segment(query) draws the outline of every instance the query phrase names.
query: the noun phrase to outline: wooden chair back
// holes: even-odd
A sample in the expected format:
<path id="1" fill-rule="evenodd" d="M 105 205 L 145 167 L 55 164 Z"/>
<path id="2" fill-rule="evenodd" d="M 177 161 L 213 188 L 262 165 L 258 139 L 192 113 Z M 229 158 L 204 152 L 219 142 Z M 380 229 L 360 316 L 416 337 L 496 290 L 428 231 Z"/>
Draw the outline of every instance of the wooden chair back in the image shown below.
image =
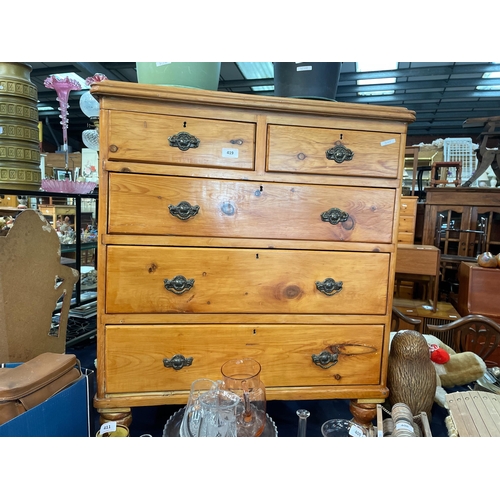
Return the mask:
<path id="1" fill-rule="evenodd" d="M 486 316 L 471 314 L 458 319 L 452 322 L 442 325 L 427 325 L 428 330 L 432 332 L 448 332 L 453 331 L 453 345 L 450 346 L 457 352 L 471 351 L 475 353 L 484 360 L 490 356 L 500 344 L 500 325 Z"/>
<path id="2" fill-rule="evenodd" d="M 45 352 L 65 353 L 67 324 L 73 288 L 79 277 L 79 272 L 61 264 L 61 251 L 59 239 L 55 230 L 40 213 L 33 210 L 26 210 L 17 216 L 13 226 L 7 234 L 0 237 L 0 363 L 25 362 Z M 52 320 L 58 301 L 62 301 L 59 324 L 54 327 Z"/>

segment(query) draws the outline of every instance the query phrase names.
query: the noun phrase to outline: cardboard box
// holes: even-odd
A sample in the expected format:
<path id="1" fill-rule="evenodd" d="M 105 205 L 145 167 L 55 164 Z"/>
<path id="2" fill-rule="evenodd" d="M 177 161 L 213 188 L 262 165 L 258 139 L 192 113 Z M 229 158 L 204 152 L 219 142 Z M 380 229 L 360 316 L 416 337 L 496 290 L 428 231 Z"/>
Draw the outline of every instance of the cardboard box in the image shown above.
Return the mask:
<path id="1" fill-rule="evenodd" d="M 92 400 L 94 392 L 94 370 L 82 369 L 83 376 L 71 385 L 39 405 L 0 426 L 0 437 L 84 437 L 95 436 Z M 18 363 L 5 363 L 3 367 L 12 368 L 18 365 Z"/>

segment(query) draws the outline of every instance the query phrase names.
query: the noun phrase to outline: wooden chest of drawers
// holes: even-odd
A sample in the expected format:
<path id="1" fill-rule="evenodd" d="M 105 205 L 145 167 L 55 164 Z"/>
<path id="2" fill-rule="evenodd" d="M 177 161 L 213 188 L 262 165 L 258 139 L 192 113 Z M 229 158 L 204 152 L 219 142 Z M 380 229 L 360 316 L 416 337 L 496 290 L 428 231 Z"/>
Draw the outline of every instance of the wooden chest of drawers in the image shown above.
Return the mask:
<path id="1" fill-rule="evenodd" d="M 398 243 L 407 244 L 413 244 L 415 239 L 416 216 L 417 212 L 417 205 L 418 197 L 414 196 L 402 196 L 400 203 L 399 232 L 398 230 Z"/>
<path id="2" fill-rule="evenodd" d="M 106 81 L 93 85 L 92 92 L 100 101 L 100 188 L 99 213 L 100 254 L 98 304 L 97 394 L 94 403 L 103 420 L 129 421 L 132 406 L 186 403 L 191 381 L 201 377 L 219 379 L 222 363 L 236 357 L 253 357 L 260 362 L 268 399 L 312 399 L 345 398 L 371 410 L 387 397 L 386 376 L 402 173 L 407 123 L 414 120 L 414 112 L 399 108 L 244 95 Z"/>

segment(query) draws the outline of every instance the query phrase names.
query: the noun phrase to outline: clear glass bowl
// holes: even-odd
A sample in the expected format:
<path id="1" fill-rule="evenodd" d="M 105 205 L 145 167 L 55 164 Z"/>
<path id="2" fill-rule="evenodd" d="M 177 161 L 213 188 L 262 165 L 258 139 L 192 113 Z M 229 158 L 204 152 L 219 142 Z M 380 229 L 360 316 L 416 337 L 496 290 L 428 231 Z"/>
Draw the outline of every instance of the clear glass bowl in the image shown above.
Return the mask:
<path id="1" fill-rule="evenodd" d="M 351 421 L 343 419 L 332 419 L 323 423 L 321 430 L 323 437 L 367 437 L 367 431 L 363 427 L 358 425 Z"/>

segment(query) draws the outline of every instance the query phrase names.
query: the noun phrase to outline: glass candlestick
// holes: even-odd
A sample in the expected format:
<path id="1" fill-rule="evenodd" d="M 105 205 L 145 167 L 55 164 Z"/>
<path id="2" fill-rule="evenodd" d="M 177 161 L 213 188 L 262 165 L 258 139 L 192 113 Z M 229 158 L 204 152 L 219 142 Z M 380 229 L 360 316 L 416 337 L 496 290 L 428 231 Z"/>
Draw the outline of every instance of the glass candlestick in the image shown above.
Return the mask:
<path id="1" fill-rule="evenodd" d="M 296 413 L 299 418 L 298 429 L 298 437 L 306 437 L 307 419 L 310 415 L 310 412 L 304 409 L 299 409 Z"/>

